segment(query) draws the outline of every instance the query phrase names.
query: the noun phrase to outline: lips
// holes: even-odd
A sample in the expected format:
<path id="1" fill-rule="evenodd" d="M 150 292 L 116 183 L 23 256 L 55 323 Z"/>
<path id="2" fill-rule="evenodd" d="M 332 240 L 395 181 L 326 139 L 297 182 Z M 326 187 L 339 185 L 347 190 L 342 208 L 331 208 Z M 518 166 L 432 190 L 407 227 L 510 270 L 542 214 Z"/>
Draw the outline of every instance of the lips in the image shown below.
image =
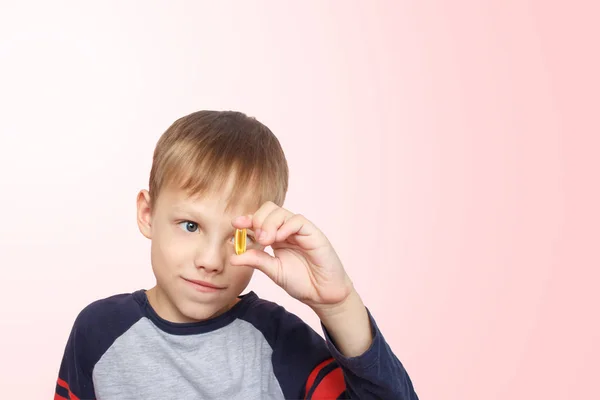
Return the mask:
<path id="1" fill-rule="evenodd" d="M 184 280 L 191 283 L 205 288 L 217 290 L 221 290 L 225 289 L 225 287 L 216 285 L 209 282 L 202 281 L 200 280 L 188 279 L 184 278 Z"/>

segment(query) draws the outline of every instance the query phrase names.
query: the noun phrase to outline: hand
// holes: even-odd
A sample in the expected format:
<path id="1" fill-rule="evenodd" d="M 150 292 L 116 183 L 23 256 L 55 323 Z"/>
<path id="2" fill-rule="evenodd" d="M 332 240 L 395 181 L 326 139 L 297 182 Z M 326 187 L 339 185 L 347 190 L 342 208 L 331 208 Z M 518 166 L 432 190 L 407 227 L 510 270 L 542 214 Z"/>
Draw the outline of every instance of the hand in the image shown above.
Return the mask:
<path id="1" fill-rule="evenodd" d="M 239 255 L 232 255 L 230 262 L 232 266 L 251 266 L 261 271 L 293 297 L 314 309 L 322 307 L 334 307 L 343 303 L 353 291 L 353 286 L 338 256 L 326 236 L 311 222 L 302 215 L 293 213 L 269 201 L 265 203 L 252 215 L 238 217 L 231 224 L 237 229 L 247 228 L 254 231 L 258 244 L 265 246 L 272 246 L 274 257 L 264 251 L 252 248 Z"/>

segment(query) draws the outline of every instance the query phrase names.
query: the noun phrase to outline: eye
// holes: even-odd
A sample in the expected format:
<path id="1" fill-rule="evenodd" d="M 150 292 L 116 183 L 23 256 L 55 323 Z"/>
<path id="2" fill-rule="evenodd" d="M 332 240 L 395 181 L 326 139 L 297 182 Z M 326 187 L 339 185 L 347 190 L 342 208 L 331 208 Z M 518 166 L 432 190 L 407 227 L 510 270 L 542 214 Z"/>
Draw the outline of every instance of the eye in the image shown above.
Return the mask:
<path id="1" fill-rule="evenodd" d="M 179 222 L 179 226 L 186 231 L 192 233 L 196 232 L 198 229 L 198 224 L 194 222 L 190 221 L 184 221 L 180 223 Z"/>

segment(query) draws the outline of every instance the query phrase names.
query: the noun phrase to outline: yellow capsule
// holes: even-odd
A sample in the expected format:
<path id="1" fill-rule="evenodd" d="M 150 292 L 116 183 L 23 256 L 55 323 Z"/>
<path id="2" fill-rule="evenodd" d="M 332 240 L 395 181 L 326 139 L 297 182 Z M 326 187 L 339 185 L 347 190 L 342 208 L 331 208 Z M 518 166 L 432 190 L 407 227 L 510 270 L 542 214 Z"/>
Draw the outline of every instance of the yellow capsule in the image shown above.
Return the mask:
<path id="1" fill-rule="evenodd" d="M 246 229 L 236 229 L 235 236 L 235 251 L 237 255 L 244 253 L 246 250 L 246 240 L 247 234 Z"/>

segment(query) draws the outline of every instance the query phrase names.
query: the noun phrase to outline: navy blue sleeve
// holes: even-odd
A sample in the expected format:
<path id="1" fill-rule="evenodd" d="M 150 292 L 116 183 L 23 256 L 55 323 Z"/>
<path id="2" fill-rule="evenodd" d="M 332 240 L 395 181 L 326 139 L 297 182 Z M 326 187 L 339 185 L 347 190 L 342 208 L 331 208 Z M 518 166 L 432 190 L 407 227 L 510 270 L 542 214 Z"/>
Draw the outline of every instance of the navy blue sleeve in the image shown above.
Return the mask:
<path id="1" fill-rule="evenodd" d="M 84 308 L 77 317 L 70 333 L 59 369 L 58 378 L 54 396 L 55 400 L 96 400 L 92 375 L 94 366 L 103 354 L 120 335 L 141 318 L 141 313 L 131 294 L 122 294 L 113 296 L 93 303 Z"/>
<path id="2" fill-rule="evenodd" d="M 366 352 L 358 357 L 348 358 L 341 354 L 326 329 L 322 326 L 325 336 L 325 340 L 302 320 L 279 305 L 261 299 L 256 301 L 241 318 L 251 323 L 262 332 L 273 351 L 272 358 L 274 372 L 281 386 L 285 398 L 318 400 L 331 399 L 355 399 L 414 400 L 418 399 L 408 374 L 385 340 L 368 309 L 367 310 L 371 323 L 373 338 L 372 344 Z"/>
<path id="3" fill-rule="evenodd" d="M 395 355 L 384 338 L 369 310 L 367 309 L 372 329 L 373 341 L 369 349 L 358 357 L 346 358 L 338 349 L 324 326 L 322 326 L 328 348 L 333 360 L 323 366 L 313 379 L 308 381 L 307 392 L 305 398 L 314 400 L 327 398 L 350 399 L 379 399 L 414 400 L 418 399 L 411 380 L 403 365 Z M 345 383 L 345 391 L 340 394 L 339 381 L 342 376 Z"/>
<path id="4" fill-rule="evenodd" d="M 66 346 L 60 366 L 55 394 L 55 399 L 67 399 L 71 400 L 88 399 L 95 399 L 94 388 L 92 378 L 92 369 L 94 364 L 90 358 L 91 353 L 89 350 L 91 346 L 86 335 L 86 325 L 85 321 L 89 318 L 88 308 L 85 308 L 78 316 L 71 330 Z"/>

